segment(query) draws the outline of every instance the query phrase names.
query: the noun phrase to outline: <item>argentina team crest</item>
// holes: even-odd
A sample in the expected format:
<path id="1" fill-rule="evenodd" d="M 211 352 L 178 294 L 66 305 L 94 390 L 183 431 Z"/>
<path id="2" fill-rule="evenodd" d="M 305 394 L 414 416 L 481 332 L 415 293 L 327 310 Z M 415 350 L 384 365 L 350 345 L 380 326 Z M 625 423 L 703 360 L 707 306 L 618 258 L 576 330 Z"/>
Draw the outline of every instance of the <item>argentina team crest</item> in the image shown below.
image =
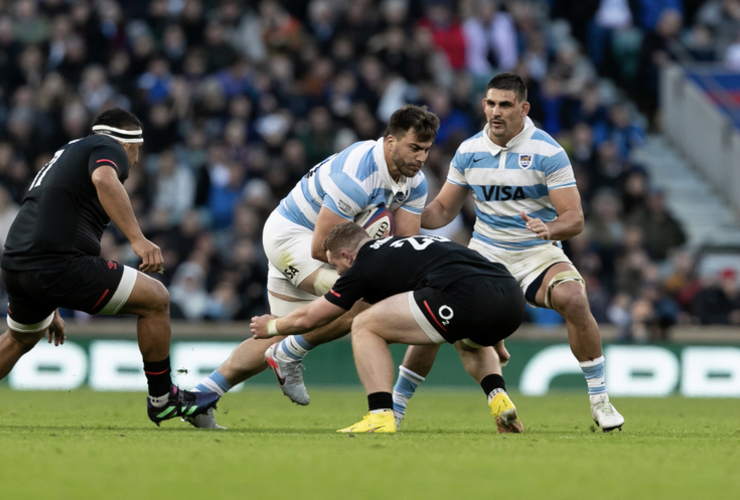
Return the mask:
<path id="1" fill-rule="evenodd" d="M 533 160 L 533 154 L 526 154 L 520 153 L 519 156 L 518 163 L 521 169 L 527 169 L 532 166 Z"/>

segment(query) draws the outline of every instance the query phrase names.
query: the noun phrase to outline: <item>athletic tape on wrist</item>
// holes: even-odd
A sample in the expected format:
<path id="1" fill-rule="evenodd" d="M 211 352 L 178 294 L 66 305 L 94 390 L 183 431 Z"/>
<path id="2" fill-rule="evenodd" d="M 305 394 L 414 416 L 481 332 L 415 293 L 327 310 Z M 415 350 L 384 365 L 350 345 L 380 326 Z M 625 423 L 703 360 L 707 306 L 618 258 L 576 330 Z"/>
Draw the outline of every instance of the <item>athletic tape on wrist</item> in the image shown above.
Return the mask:
<path id="1" fill-rule="evenodd" d="M 266 324 L 267 334 L 271 336 L 275 336 L 279 335 L 276 325 L 277 318 L 272 320 L 268 321 L 267 326 Z"/>

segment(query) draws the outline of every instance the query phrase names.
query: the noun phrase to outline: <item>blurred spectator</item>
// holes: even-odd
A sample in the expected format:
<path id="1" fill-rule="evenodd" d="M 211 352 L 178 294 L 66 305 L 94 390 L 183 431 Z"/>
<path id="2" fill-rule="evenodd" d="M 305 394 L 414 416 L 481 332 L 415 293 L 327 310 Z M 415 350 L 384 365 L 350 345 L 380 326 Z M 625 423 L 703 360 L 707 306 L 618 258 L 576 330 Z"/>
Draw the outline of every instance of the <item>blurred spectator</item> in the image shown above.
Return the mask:
<path id="1" fill-rule="evenodd" d="M 701 291 L 697 293 L 692 302 L 692 314 L 697 317 L 701 324 L 725 324 L 740 325 L 740 290 L 738 283 L 737 269 L 727 268 L 718 272 L 717 282 L 711 280 L 706 283 Z"/>
<path id="2" fill-rule="evenodd" d="M 193 206 L 195 197 L 195 178 L 190 170 L 177 162 L 175 152 L 169 149 L 161 152 L 156 159 L 156 185 L 153 200 L 153 208 L 157 210 L 164 210 L 167 215 L 167 219 L 170 226 L 177 226 L 185 213 Z"/>
<path id="3" fill-rule="evenodd" d="M 502 11 L 496 0 L 474 0 L 471 12 L 463 24 L 463 32 L 465 36 L 466 58 L 467 69 L 476 76 L 490 78 L 493 73 L 494 68 L 504 71 L 512 71 L 518 62 L 517 35 L 512 17 L 507 13 Z"/>
<path id="4" fill-rule="evenodd" d="M 171 303 L 179 308 L 179 314 L 186 319 L 191 320 L 202 319 L 206 310 L 208 299 L 208 295 L 205 285 L 205 273 L 202 267 L 196 262 L 185 262 L 178 267 L 169 290 Z M 173 317 L 179 315 L 173 313 Z"/>
<path id="5" fill-rule="evenodd" d="M 645 236 L 645 244 L 651 258 L 658 260 L 663 260 L 667 258 L 670 250 L 686 243 L 686 237 L 680 224 L 668 211 L 665 205 L 663 192 L 659 190 L 653 190 L 648 197 L 645 209 L 635 213 L 632 217 L 633 222 L 641 227 Z"/>
<path id="6" fill-rule="evenodd" d="M 435 43 L 438 47 L 442 49 L 447 56 L 448 61 L 451 67 L 456 70 L 460 70 L 464 68 L 466 63 L 466 53 L 465 38 L 461 24 L 450 10 L 447 0 L 433 0 L 427 3 L 426 16 L 420 20 L 420 26 L 430 29 Z"/>
<path id="7" fill-rule="evenodd" d="M 644 110 L 652 117 L 656 112 L 658 104 L 658 88 L 660 68 L 670 60 L 669 46 L 676 41 L 680 32 L 683 20 L 680 11 L 673 9 L 667 9 L 662 11 L 654 31 L 647 32 L 643 40 L 640 56 L 640 65 L 637 76 L 636 83 L 638 87 L 636 93 Z"/>
<path id="8" fill-rule="evenodd" d="M 629 110 L 624 103 L 617 103 L 611 107 L 609 112 L 610 128 L 610 139 L 616 146 L 619 157 L 623 159 L 628 159 L 633 148 L 644 145 L 645 141 L 645 132 L 630 116 Z"/>

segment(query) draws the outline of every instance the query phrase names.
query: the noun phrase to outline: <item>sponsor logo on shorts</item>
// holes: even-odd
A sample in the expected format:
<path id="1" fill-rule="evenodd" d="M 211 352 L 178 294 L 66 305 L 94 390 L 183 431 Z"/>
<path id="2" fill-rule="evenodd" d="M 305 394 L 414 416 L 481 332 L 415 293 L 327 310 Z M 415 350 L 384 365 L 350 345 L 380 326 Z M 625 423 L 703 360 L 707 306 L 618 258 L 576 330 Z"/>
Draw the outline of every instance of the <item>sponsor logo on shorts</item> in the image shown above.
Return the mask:
<path id="1" fill-rule="evenodd" d="M 454 315 L 454 311 L 448 305 L 444 305 L 439 308 L 438 313 L 442 321 L 442 325 L 448 325 L 450 322 Z"/>

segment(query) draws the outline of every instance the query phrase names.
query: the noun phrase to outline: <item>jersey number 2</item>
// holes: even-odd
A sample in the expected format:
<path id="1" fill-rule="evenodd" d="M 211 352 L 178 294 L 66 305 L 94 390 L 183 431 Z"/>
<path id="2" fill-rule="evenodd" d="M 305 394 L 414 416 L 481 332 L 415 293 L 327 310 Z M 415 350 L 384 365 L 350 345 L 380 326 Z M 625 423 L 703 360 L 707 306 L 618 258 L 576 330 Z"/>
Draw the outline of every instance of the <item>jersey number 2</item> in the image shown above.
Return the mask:
<path id="1" fill-rule="evenodd" d="M 35 187 L 38 187 L 50 169 L 60 157 L 64 151 L 64 149 L 61 149 L 56 152 L 51 160 L 38 172 L 30 186 L 29 191 Z"/>

